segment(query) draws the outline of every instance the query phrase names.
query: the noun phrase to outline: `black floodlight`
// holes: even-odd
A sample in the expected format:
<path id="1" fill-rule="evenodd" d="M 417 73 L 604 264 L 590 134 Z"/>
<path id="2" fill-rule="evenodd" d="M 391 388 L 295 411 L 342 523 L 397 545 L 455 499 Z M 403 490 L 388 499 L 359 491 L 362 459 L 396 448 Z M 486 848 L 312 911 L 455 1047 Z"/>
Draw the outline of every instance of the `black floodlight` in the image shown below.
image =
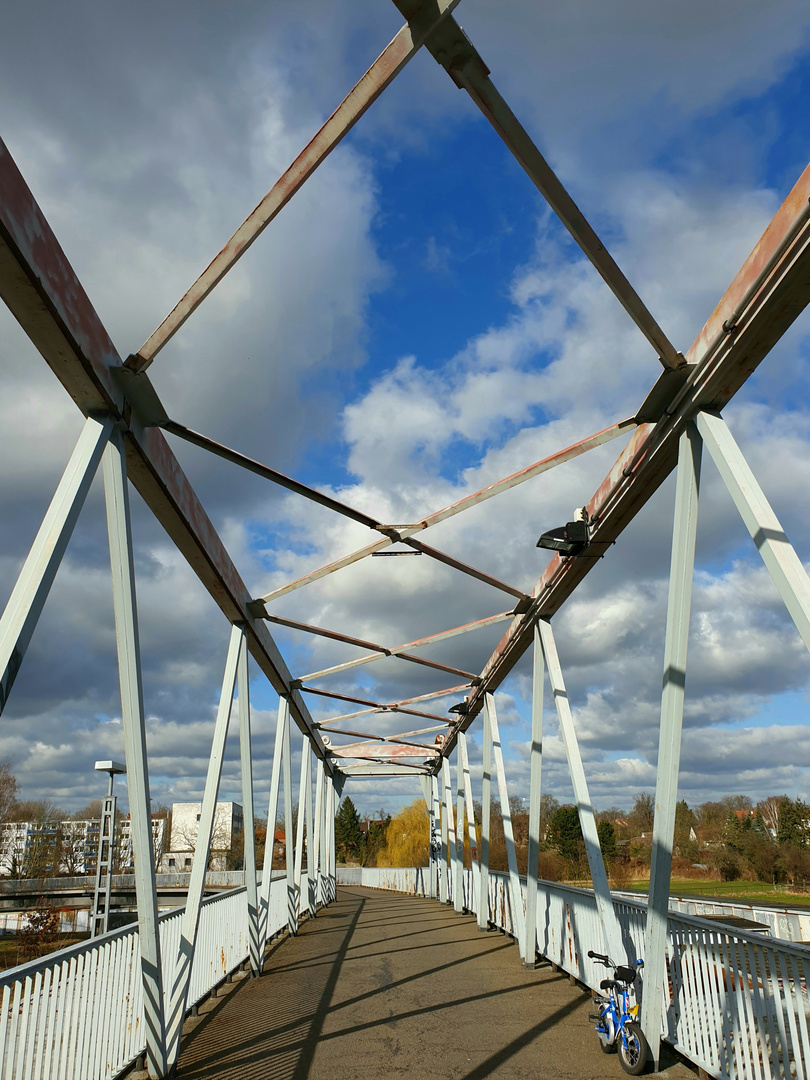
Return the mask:
<path id="1" fill-rule="evenodd" d="M 589 541 L 589 534 L 587 516 L 581 511 L 577 511 L 577 519 L 543 533 L 537 542 L 537 547 L 556 551 L 568 556 L 576 556 L 586 547 Z"/>
<path id="2" fill-rule="evenodd" d="M 467 700 L 460 702 L 448 709 L 449 713 L 461 715 L 459 716 L 467 715 L 469 711 L 469 705 Z"/>

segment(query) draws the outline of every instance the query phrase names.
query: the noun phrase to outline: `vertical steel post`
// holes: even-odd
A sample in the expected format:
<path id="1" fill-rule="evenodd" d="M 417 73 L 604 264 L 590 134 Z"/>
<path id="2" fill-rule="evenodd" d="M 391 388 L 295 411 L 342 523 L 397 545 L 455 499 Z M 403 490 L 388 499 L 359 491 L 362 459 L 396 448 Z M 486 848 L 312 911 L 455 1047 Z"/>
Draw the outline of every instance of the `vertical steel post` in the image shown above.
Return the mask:
<path id="1" fill-rule="evenodd" d="M 489 710 L 483 709 L 483 728 L 482 732 L 483 744 L 482 796 L 480 857 L 479 892 L 477 918 L 479 930 L 487 931 L 489 924 L 489 855 L 491 804 L 491 787 L 492 743 Z"/>
<path id="2" fill-rule="evenodd" d="M 457 878 L 457 853 L 450 766 L 447 756 L 442 759 L 442 775 L 444 795 L 445 826 L 443 833 L 445 840 L 445 845 L 449 859 L 449 867 L 446 859 L 444 864 L 448 883 L 448 889 L 445 897 L 445 901 L 455 903 L 455 895 L 454 891 Z"/>
<path id="3" fill-rule="evenodd" d="M 314 842 L 313 861 L 316 875 L 315 890 L 315 902 L 316 908 L 325 903 L 324 894 L 324 875 L 323 871 L 324 853 L 324 785 L 325 767 L 323 762 L 318 758 L 316 766 L 317 771 L 316 784 L 315 809 Z"/>
<path id="4" fill-rule="evenodd" d="M 604 938 L 604 949 L 618 964 L 622 960 L 624 951 L 618 922 L 612 900 L 600 844 L 594 812 L 589 794 L 576 733 L 551 625 L 546 619 L 540 619 L 538 623 L 544 657 L 555 702 L 561 735 L 564 744 L 592 880 Z"/>
<path id="5" fill-rule="evenodd" d="M 295 935 L 297 928 L 297 900 L 295 888 L 295 872 L 294 863 L 295 859 L 293 835 L 292 803 L 291 752 L 291 725 L 287 722 L 282 751 L 283 789 L 283 797 L 285 832 L 285 859 L 288 924 L 288 931 L 291 936 Z"/>
<path id="6" fill-rule="evenodd" d="M 216 816 L 217 803 L 240 652 L 244 644 L 244 632 L 241 626 L 232 626 L 219 704 L 217 712 L 200 814 L 199 826 L 195 847 L 186 903 L 181 922 L 179 945 L 167 1020 L 167 1059 L 169 1068 L 174 1067 L 178 1057 L 196 944 L 200 911 Z"/>
<path id="7" fill-rule="evenodd" d="M 448 822 L 446 802 L 446 795 L 443 782 L 443 776 L 439 774 L 436 778 L 436 784 L 440 830 L 440 840 L 439 863 L 440 872 L 439 883 L 439 898 L 441 903 L 446 903 L 449 895 L 448 880 Z"/>
<path id="8" fill-rule="evenodd" d="M 668 986 L 666 954 L 671 867 L 679 773 L 687 655 L 698 511 L 702 441 L 697 429 L 691 422 L 680 436 L 666 630 L 650 884 L 645 936 L 644 991 L 642 1001 L 642 1026 L 657 1068 L 659 1061 L 664 998 Z"/>
<path id="9" fill-rule="evenodd" d="M 802 563 L 786 536 L 782 527 L 736 442 L 721 416 L 701 411 L 696 417 L 697 428 L 762 558 L 777 589 L 807 648 L 810 649 L 810 581 Z"/>
<path id="10" fill-rule="evenodd" d="M 459 732 L 457 739 L 462 770 L 465 796 L 467 822 L 472 873 L 471 903 L 473 912 L 477 912 L 480 895 L 480 883 L 479 846 L 477 841 L 474 811 L 474 804 L 468 756 L 467 737 L 466 732 Z"/>
<path id="11" fill-rule="evenodd" d="M 437 898 L 437 863 L 435 846 L 436 824 L 434 812 L 433 783 L 433 776 L 421 776 L 428 816 L 428 827 L 429 831 L 428 842 L 428 857 L 429 861 L 428 878 L 428 897 Z"/>
<path id="12" fill-rule="evenodd" d="M 124 451 L 120 434 L 114 433 L 103 455 L 103 472 L 110 553 L 125 754 L 138 917 L 147 1064 L 150 1077 L 164 1077 L 167 1072 L 163 977 L 157 916 L 154 851 L 151 824 L 151 805 L 149 785 L 130 512 Z"/>
<path id="13" fill-rule="evenodd" d="M 304 743 L 306 750 L 310 757 L 310 762 L 307 775 L 306 806 L 306 841 L 307 863 L 307 910 L 310 918 L 314 918 L 316 914 L 316 887 L 317 871 L 316 866 L 317 850 L 315 836 L 317 831 L 313 809 L 313 796 L 312 773 L 313 764 L 312 753 L 308 739 L 305 738 Z"/>
<path id="14" fill-rule="evenodd" d="M 239 726 L 241 782 L 244 819 L 244 865 L 249 941 L 249 955 L 251 971 L 254 976 L 260 974 L 261 964 L 259 945 L 258 899 L 256 866 L 254 793 L 252 769 L 252 751 L 249 691 L 248 651 L 244 632 L 242 628 L 242 642 L 240 650 L 237 671 L 238 712 Z"/>
<path id="15" fill-rule="evenodd" d="M 326 794 L 325 803 L 325 844 L 326 886 L 326 904 L 330 903 L 335 899 L 334 876 L 336 868 L 335 835 L 335 819 L 336 813 L 334 783 L 332 777 L 327 774 L 325 781 Z"/>
<path id="16" fill-rule="evenodd" d="M 271 889 L 275 826 L 278 807 L 278 801 L 284 743 L 289 720 L 289 700 L 282 695 L 279 700 L 275 741 L 271 775 L 271 783 L 267 819 L 267 834 L 264 853 L 262 879 L 259 907 L 259 958 L 262 965 L 268 936 L 270 899 Z"/>
<path id="17" fill-rule="evenodd" d="M 0 715 L 4 710 L 13 684 L 34 631 L 108 440 L 113 422 L 108 418 L 100 420 L 88 417 L 40 527 L 0 620 Z"/>
<path id="18" fill-rule="evenodd" d="M 432 898 L 439 899 L 441 891 L 440 883 L 442 874 L 440 857 L 441 853 L 441 819 L 438 776 L 430 775 L 431 795 L 431 851 L 433 870 L 431 893 Z"/>
<path id="19" fill-rule="evenodd" d="M 486 693 L 484 709 L 489 713 L 493 757 L 498 785 L 508 865 L 513 928 L 520 954 L 524 956 L 525 942 L 525 914 L 518 870 L 505 770 L 494 698 L 492 694 Z"/>
<path id="20" fill-rule="evenodd" d="M 543 714 L 543 701 L 545 668 L 539 630 L 535 626 L 533 654 L 532 719 L 532 739 L 530 755 L 530 795 L 526 890 L 526 931 L 524 960 L 526 968 L 534 968 L 537 954 L 537 903 L 540 811 L 541 805 Z"/>
<path id="21" fill-rule="evenodd" d="M 463 913 L 464 909 L 463 884 L 464 856 L 464 782 L 461 750 L 457 743 L 456 758 L 456 794 L 455 871 L 453 883 L 453 894 L 454 910 L 458 913 Z"/>
<path id="22" fill-rule="evenodd" d="M 303 860 L 304 830 L 306 815 L 306 800 L 309 777 L 310 753 L 309 741 L 304 736 L 302 746 L 302 752 L 299 785 L 298 808 L 296 831 L 294 867 L 295 927 L 294 932 L 297 933 L 300 920 L 302 893 L 301 885 Z"/>

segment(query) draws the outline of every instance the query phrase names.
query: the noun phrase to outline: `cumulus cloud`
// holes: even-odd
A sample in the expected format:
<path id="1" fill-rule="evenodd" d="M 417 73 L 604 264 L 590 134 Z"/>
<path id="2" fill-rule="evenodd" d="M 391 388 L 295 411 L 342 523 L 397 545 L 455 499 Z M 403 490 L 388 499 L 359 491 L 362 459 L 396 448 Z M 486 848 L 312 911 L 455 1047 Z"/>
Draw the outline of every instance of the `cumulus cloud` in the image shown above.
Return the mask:
<path id="1" fill-rule="evenodd" d="M 397 154 L 430 155 L 440 126 L 468 132 L 469 107 L 428 57 L 419 58 L 157 360 L 151 372 L 172 416 L 292 473 L 321 461 L 317 486 L 389 523 L 411 522 L 635 411 L 659 372 L 657 361 L 614 298 L 547 213 L 525 224 L 535 242 L 504 284 L 508 310 L 436 363 L 405 347 L 386 366 L 368 351 L 376 296 L 389 286 L 396 252 L 382 251 L 377 239 L 380 166 Z M 349 16 L 316 2 L 247 8 L 240 23 L 220 12 L 203 13 L 190 36 L 182 5 L 168 14 L 146 78 L 138 68 L 154 7 L 100 22 L 92 3 L 53 16 L 88 72 L 68 78 L 57 32 L 27 76 L 20 49 L 5 48 L 0 84 L 19 92 L 5 136 L 124 355 L 141 344 L 307 139 L 399 21 L 395 11 L 364 2 Z M 796 60 L 806 14 L 789 0 L 767 14 L 754 5 L 666 13 L 627 3 L 609 19 L 592 3 L 551 11 L 517 3 L 497 12 L 471 1 L 464 22 L 503 87 L 554 149 L 555 164 L 585 187 L 610 247 L 675 343 L 684 352 L 778 205 L 779 196 L 751 172 L 662 164 L 663 130 L 685 133 L 694 118 L 771 84 Z M 756 725 L 765 705 L 808 689 L 808 659 L 708 460 L 704 467 L 681 789 L 696 800 L 727 791 L 803 790 L 805 728 Z M 653 785 L 672 508 L 672 485 L 665 486 L 554 621 L 594 798 L 612 804 Z M 75 808 L 94 794 L 91 757 L 122 754 L 102 502 L 95 486 L 6 712 L 2 751 L 12 755 L 26 795 L 44 794 Z M 216 607 L 135 497 L 137 567 L 154 792 L 161 799 L 196 797 L 201 789 L 229 629 Z M 273 611 L 391 646 L 512 608 L 514 599 L 424 558 L 367 560 L 282 599 Z M 10 317 L 0 314 L 4 393 L 0 408 L 0 601 L 6 598 L 82 420 Z M 368 542 L 367 531 L 183 445 L 176 451 L 256 596 Z M 615 442 L 433 529 L 425 540 L 527 592 L 545 565 L 535 538 L 587 500 L 617 453 Z M 733 429 L 802 555 L 808 552 L 810 516 L 796 494 L 810 478 L 810 414 L 789 397 L 807 362 L 804 322 L 769 357 L 769 380 L 755 381 L 726 412 Z M 458 677 L 388 658 L 317 682 L 340 693 L 386 702 L 455 685 Z M 528 657 L 496 696 L 513 788 L 527 793 Z M 276 637 L 295 675 L 355 658 L 354 647 L 279 629 Z M 424 649 L 421 654 L 451 667 L 478 672 L 503 632 L 503 624 Z M 267 784 L 273 725 L 273 696 L 256 680 L 256 783 Z M 412 779 L 352 781 L 363 805 L 394 807 L 417 792 Z M 569 791 L 564 752 L 548 709 L 545 782 L 561 798 Z M 430 274 L 447 271 L 445 240 L 430 233 L 420 239 Z M 386 714 L 373 720 L 382 735 L 416 728 L 422 721 Z M 222 791 L 239 797 L 237 758 L 230 745 Z M 310 699 L 317 720 L 355 707 Z M 102 45 L 89 61 L 81 35 L 91 26 Z M 15 30 L 21 41 L 35 28 L 22 10 Z M 424 704 L 440 714 L 460 695 Z"/>

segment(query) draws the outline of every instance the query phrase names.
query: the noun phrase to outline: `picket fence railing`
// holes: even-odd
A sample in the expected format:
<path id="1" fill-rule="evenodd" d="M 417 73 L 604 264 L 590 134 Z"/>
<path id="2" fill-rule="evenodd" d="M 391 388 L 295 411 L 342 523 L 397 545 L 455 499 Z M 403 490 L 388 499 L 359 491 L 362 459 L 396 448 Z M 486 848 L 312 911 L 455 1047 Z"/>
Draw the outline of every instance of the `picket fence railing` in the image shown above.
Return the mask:
<path id="1" fill-rule="evenodd" d="M 138 927 L 134 923 L 0 974 L 0 1080 L 108 1080 L 127 1068 L 146 1048 Z M 188 1000 L 190 1010 L 248 958 L 248 920 L 246 891 L 244 886 L 203 899 Z M 178 955 L 182 908 L 159 915 L 160 947 L 164 965 L 164 996 L 171 983 L 171 971 L 166 959 Z M 268 939 L 288 924 L 286 877 L 282 872 L 272 876 L 268 914 Z"/>
<path id="2" fill-rule="evenodd" d="M 663 1038 L 708 1074 L 726 1080 L 810 1080 L 810 949 L 798 943 L 743 931 L 678 911 L 670 911 L 667 953 L 668 985 L 664 989 Z M 544 881 L 538 882 L 536 937 L 538 954 L 592 989 L 597 989 L 605 971 L 586 956 L 589 949 L 602 950 L 602 936 L 594 894 L 589 890 Z M 430 893 L 428 869 L 338 869 L 338 884 L 357 884 L 426 896 Z M 623 894 L 613 894 L 627 960 L 643 956 L 646 902 Z M 488 922 L 509 934 L 515 935 L 508 874 L 490 873 Z M 477 895 L 471 870 L 465 869 L 462 880 L 462 905 L 467 912 L 476 913 Z M 712 904 L 712 914 L 745 913 L 745 905 Z M 452 877 L 448 874 L 448 897 L 452 901 Z M 524 911 L 526 881 L 520 880 Z"/>

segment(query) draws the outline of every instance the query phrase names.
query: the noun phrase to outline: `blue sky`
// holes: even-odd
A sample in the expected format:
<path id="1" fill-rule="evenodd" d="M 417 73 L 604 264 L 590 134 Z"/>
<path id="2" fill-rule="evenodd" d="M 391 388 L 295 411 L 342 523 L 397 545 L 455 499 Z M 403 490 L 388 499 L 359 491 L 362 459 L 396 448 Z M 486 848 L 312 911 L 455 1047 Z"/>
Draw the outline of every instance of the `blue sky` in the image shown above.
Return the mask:
<path id="1" fill-rule="evenodd" d="M 418 56 L 157 360 L 150 372 L 172 416 L 389 521 L 410 521 L 635 411 L 660 371 L 655 356 L 472 104 L 426 54 Z M 346 13 L 319 2 L 242 5 L 237 17 L 215 5 L 105 9 L 88 0 L 68 15 L 54 4 L 43 41 L 39 16 L 18 10 L 0 51 L 6 139 L 124 356 L 145 339 L 399 27 L 393 4 L 364 0 Z M 560 8 L 466 0 L 457 13 L 502 91 L 677 347 L 684 352 L 810 157 L 806 102 L 810 76 L 809 17 L 802 4 L 689 4 L 663 12 L 630 0 L 610 8 L 586 1 Z M 681 793 L 691 802 L 744 790 L 757 799 L 780 790 L 809 796 L 810 736 L 805 717 L 810 665 L 712 469 L 705 461 Z M 666 484 L 555 622 L 594 795 L 599 805 L 627 802 L 653 784 L 672 497 Z M 16 689 L 0 754 L 12 756 L 25 793 L 76 807 L 93 795 L 89 747 L 121 754 L 101 502 L 93 492 Z M 136 537 L 155 792 L 164 801 L 199 795 L 228 627 L 136 499 Z M 6 596 L 79 428 L 78 413 L 5 315 L 0 340 L 7 391 L 0 413 L 0 601 Z M 505 609 L 508 599 L 420 558 L 366 562 L 278 602 L 279 613 L 392 645 Z M 258 595 L 366 542 L 366 532 L 187 447 L 177 453 L 250 586 Z M 807 318 L 801 318 L 726 411 L 731 426 L 802 557 L 810 557 L 810 514 L 798 494 L 810 479 Z M 621 448 L 621 440 L 435 530 L 425 540 L 528 591 L 546 563 L 534 540 L 588 499 Z M 515 790 L 527 793 L 528 667 L 520 664 L 498 696 Z M 344 692 L 388 700 L 442 687 L 441 679 L 386 660 L 333 683 Z M 352 649 L 281 631 L 276 636 L 294 675 L 351 657 Z M 498 639 L 498 629 L 435 648 L 434 658 L 477 671 Z M 275 696 L 256 678 L 257 787 L 266 787 Z M 355 801 L 368 810 L 414 798 L 415 784 L 356 784 Z M 547 788 L 563 799 L 569 790 L 554 718 L 548 715 Z M 229 794 L 239 785 L 232 755 L 223 782 Z M 726 749 L 710 767 L 719 730 Z"/>

